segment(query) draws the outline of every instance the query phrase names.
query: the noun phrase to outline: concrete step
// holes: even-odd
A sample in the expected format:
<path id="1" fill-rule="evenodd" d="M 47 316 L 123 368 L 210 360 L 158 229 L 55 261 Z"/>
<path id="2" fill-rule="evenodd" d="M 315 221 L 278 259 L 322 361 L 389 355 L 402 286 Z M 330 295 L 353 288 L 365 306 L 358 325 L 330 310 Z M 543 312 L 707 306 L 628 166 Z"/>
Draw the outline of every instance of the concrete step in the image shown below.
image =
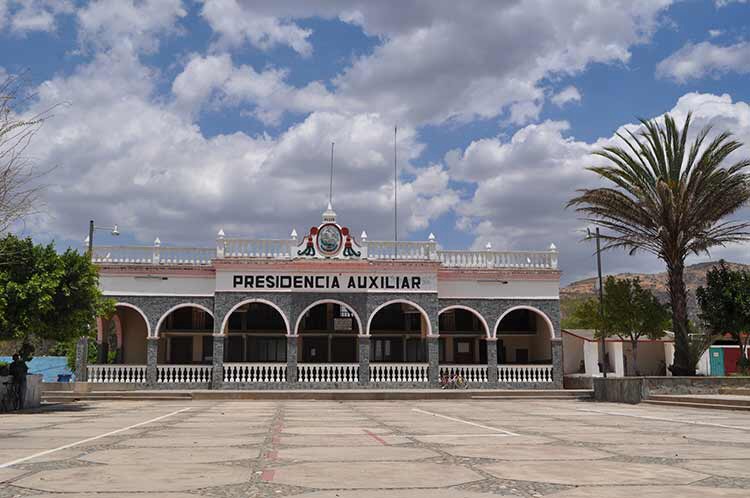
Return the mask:
<path id="1" fill-rule="evenodd" d="M 702 396 L 698 395 L 650 395 L 648 399 L 655 401 L 680 402 L 699 404 L 743 406 L 750 407 L 750 396 L 722 395 L 706 395 Z"/>
<path id="2" fill-rule="evenodd" d="M 719 394 L 726 395 L 731 395 L 750 396 L 750 388 L 719 388 Z"/>
<path id="3" fill-rule="evenodd" d="M 723 404 L 690 403 L 686 402 L 662 401 L 649 399 L 641 402 L 645 404 L 673 407 L 695 408 L 704 409 L 710 409 L 734 411 L 745 411 L 750 412 L 750 406 L 742 406 Z"/>
<path id="4" fill-rule="evenodd" d="M 379 390 L 370 389 L 310 390 L 299 389 L 295 390 L 196 390 L 174 391 L 94 391 L 86 393 L 60 392 L 45 392 L 42 396 L 42 401 L 55 402 L 93 401 L 100 400 L 216 400 L 301 400 L 306 399 L 329 400 L 419 400 L 442 399 L 506 400 L 531 399 L 590 399 L 593 395 L 591 390 L 468 390 L 415 389 L 409 390 L 383 389 Z"/>

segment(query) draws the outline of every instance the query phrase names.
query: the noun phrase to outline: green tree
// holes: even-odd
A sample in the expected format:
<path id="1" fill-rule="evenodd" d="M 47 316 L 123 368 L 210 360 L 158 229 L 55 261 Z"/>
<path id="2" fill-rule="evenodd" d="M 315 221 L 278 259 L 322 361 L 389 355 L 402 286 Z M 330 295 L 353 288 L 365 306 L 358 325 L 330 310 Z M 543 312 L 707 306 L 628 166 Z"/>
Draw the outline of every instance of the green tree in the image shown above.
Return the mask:
<path id="1" fill-rule="evenodd" d="M 708 253 L 709 248 L 748 239 L 750 223 L 726 221 L 727 217 L 746 204 L 750 198 L 750 176 L 746 173 L 750 160 L 744 158 L 727 165 L 728 157 L 743 145 L 728 132 L 721 132 L 710 140 L 711 127 L 702 128 L 688 145 L 691 117 L 689 113 L 681 129 L 670 115 L 665 115 L 663 122 L 642 120 L 642 130 L 618 135 L 624 146 L 608 146 L 593 153 L 607 161 L 607 165 L 588 168 L 613 185 L 583 190 L 567 204 L 584 215 L 584 219 L 605 228 L 603 249 L 624 248 L 632 254 L 641 251 L 652 253 L 666 263 L 675 343 L 675 357 L 672 371 L 676 375 L 695 375 L 698 348 L 691 340 L 687 309 L 687 293 L 684 277 L 685 258 L 690 254 Z"/>
<path id="2" fill-rule="evenodd" d="M 740 357 L 737 364 L 738 370 L 743 373 L 750 371 L 750 361 L 746 356 L 750 327 L 750 272 L 743 270 L 733 270 L 727 267 L 723 260 L 706 273 L 706 286 L 697 288 L 696 295 L 700 310 L 699 317 L 708 331 L 715 336 L 722 336 L 729 333 L 738 344 L 740 349 Z"/>
<path id="3" fill-rule="evenodd" d="M 95 316 L 107 316 L 113 312 L 112 301 L 103 298 L 98 287 L 98 274 L 96 268 L 87 257 L 69 249 L 61 255 L 56 252 L 53 244 L 35 245 L 30 238 L 22 239 L 10 234 L 0 240 L 0 323 L 0 339 L 18 339 L 24 346 L 33 337 L 63 341 L 76 337 L 92 334 Z"/>
<path id="4" fill-rule="evenodd" d="M 617 279 L 611 276 L 606 279 L 604 286 L 604 309 L 603 318 L 597 332 L 598 337 L 610 337 L 615 336 L 630 343 L 632 351 L 632 372 L 636 375 L 640 374 L 638 366 L 638 343 L 640 338 L 658 339 L 664 336 L 664 329 L 669 326 L 669 312 L 648 289 L 642 288 L 639 279 Z"/>
<path id="5" fill-rule="evenodd" d="M 561 328 L 568 329 L 596 329 L 599 325 L 599 304 L 598 299 L 589 297 L 590 298 L 579 298 L 561 303 L 562 311 L 565 315 L 561 322 Z"/>

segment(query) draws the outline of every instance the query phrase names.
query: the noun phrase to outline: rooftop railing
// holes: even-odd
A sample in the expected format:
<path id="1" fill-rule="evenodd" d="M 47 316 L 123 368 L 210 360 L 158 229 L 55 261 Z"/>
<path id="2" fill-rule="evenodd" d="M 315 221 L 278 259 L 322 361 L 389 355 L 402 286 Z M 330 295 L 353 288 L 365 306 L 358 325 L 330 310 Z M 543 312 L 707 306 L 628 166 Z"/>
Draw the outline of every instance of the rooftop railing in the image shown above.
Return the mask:
<path id="1" fill-rule="evenodd" d="M 265 259 L 292 260 L 298 258 L 298 241 L 294 239 L 243 239 L 227 238 L 222 235 L 217 240 L 217 248 L 177 247 L 163 247 L 158 238 L 152 246 L 96 246 L 93 250 L 92 260 L 98 264 L 172 265 L 209 266 L 215 260 L 240 260 Z M 547 251 L 493 251 L 489 245 L 485 250 L 439 250 L 434 240 L 422 242 L 402 241 L 381 241 L 367 240 L 361 242 L 361 258 L 366 260 L 389 261 L 435 261 L 448 268 L 469 268 L 473 269 L 490 268 L 558 269 L 558 252 L 553 244 Z"/>

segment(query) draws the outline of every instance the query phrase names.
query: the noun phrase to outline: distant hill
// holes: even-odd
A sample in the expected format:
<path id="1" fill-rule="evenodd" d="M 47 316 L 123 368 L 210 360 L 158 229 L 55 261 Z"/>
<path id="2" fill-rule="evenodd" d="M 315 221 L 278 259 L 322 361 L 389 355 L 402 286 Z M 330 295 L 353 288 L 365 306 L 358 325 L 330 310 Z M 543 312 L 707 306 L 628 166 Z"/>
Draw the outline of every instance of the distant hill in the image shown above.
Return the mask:
<path id="1" fill-rule="evenodd" d="M 695 291 L 700 286 L 705 285 L 706 273 L 714 266 L 718 265 L 718 261 L 689 265 L 685 269 L 684 276 L 688 293 L 688 310 L 691 317 L 695 317 L 697 313 L 697 304 L 695 298 Z M 566 303 L 577 299 L 597 296 L 597 278 L 593 277 L 573 282 L 560 289 L 561 309 L 568 310 Z M 643 287 L 649 289 L 664 303 L 668 302 L 667 272 L 661 272 L 653 274 L 625 273 L 613 275 L 617 278 L 639 278 Z M 726 262 L 727 266 L 733 269 L 743 269 L 750 270 L 750 265 Z"/>

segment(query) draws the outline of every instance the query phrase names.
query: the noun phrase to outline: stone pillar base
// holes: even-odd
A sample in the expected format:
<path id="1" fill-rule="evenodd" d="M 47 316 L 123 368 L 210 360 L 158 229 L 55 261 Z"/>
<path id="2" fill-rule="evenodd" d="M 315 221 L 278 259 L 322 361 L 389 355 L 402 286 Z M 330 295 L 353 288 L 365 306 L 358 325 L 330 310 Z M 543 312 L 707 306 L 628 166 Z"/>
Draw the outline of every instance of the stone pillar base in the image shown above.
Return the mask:
<path id="1" fill-rule="evenodd" d="M 563 389 L 563 355 L 562 338 L 556 338 L 551 340 L 553 368 L 553 380 L 554 388 L 559 389 Z"/>
<path id="2" fill-rule="evenodd" d="M 429 387 L 434 388 L 439 387 L 439 337 L 435 336 L 425 338 L 427 342 L 428 368 L 428 381 Z"/>
<path id="3" fill-rule="evenodd" d="M 158 373 L 157 369 L 158 355 L 158 338 L 147 338 L 147 383 L 150 387 L 156 385 Z"/>
<path id="4" fill-rule="evenodd" d="M 370 384 L 370 336 L 358 336 L 359 364 L 359 384 Z"/>
<path id="5" fill-rule="evenodd" d="M 76 344 L 76 362 L 75 377 L 77 382 L 86 382 L 87 380 L 88 347 L 88 337 L 80 337 Z"/>
<path id="6" fill-rule="evenodd" d="M 297 336 L 293 336 L 289 335 L 291 336 L 287 336 L 287 383 L 297 383 Z"/>
<path id="7" fill-rule="evenodd" d="M 224 374 L 223 369 L 224 358 L 225 336 L 221 335 L 213 335 L 213 342 L 212 367 L 212 374 L 211 389 L 220 389 L 223 384 L 223 378 Z"/>

